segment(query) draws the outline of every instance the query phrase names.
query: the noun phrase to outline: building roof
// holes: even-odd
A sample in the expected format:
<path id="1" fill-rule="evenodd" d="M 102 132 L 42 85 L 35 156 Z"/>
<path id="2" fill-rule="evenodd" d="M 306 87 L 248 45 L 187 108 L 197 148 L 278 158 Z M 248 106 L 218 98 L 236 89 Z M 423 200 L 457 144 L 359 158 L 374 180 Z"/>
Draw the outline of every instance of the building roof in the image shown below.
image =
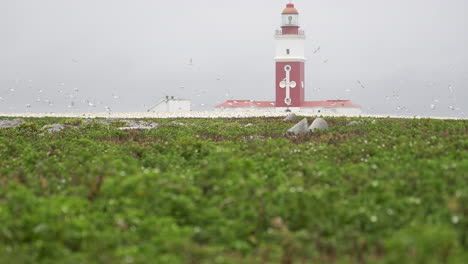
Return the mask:
<path id="1" fill-rule="evenodd" d="M 250 107 L 254 108 L 258 108 L 275 107 L 275 102 L 273 101 L 262 101 L 242 100 L 229 100 L 221 104 L 214 106 L 217 108 L 246 108 Z"/>
<path id="2" fill-rule="evenodd" d="M 292 3 L 289 3 L 283 11 L 282 14 L 299 14 L 299 13 Z"/>
<path id="3" fill-rule="evenodd" d="M 263 101 L 241 100 L 229 100 L 221 104 L 214 106 L 217 108 L 264 108 L 275 107 L 275 101 Z M 306 101 L 299 107 L 312 107 L 333 108 L 361 108 L 361 106 L 354 104 L 349 100 L 327 100 L 325 101 Z"/>

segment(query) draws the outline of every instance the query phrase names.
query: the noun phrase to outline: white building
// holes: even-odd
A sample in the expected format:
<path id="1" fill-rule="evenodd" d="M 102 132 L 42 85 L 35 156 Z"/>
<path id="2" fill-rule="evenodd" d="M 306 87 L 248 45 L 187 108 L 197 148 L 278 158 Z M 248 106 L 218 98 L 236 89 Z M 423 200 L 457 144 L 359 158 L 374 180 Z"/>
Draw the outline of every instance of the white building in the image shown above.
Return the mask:
<path id="1" fill-rule="evenodd" d="M 175 96 L 168 97 L 170 96 L 165 96 L 167 97 L 161 100 L 154 106 L 149 109 L 148 108 L 148 112 L 186 112 L 191 111 L 191 100 L 185 99 L 177 99 L 173 97 Z"/>

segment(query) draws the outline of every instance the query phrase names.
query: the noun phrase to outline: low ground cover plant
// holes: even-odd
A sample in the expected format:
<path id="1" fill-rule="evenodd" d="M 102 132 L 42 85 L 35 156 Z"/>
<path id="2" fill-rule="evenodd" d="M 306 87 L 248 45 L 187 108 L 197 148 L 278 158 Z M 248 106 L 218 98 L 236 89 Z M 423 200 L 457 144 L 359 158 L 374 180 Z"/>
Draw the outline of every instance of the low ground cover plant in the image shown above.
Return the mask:
<path id="1" fill-rule="evenodd" d="M 293 123 L 285 123 L 279 118 L 218 119 L 146 119 L 159 124 L 156 129 L 123 131 L 118 129 L 118 122 L 85 122 L 79 119 L 53 118 L 26 119 L 25 123 L 13 128 L 0 128 L 0 263 L 322 263 L 466 263 L 468 254 L 468 121 L 419 119 L 365 119 L 357 125 L 346 126 L 353 118 L 327 118 L 331 130 L 296 137 L 283 134 Z M 57 132 L 45 133 L 42 126 L 54 123 L 64 124 L 66 128 Z"/>

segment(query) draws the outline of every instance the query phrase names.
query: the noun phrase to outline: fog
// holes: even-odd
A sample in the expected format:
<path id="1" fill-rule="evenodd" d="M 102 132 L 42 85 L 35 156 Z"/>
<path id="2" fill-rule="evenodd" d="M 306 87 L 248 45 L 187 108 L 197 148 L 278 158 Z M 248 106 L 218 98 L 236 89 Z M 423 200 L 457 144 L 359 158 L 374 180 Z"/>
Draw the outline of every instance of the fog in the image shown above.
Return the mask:
<path id="1" fill-rule="evenodd" d="M 280 27 L 280 14 L 287 2 L 266 0 L 246 1 L 208 0 L 204 1 L 116 0 L 0 0 L 0 112 L 64 112 L 145 111 L 167 95 L 192 99 L 194 110 L 211 110 L 215 105 L 230 99 L 274 100 L 274 30 Z M 295 4 L 300 13 L 301 28 L 306 31 L 306 100 L 349 99 L 362 106 L 365 113 L 466 117 L 468 93 L 468 23 L 467 15 L 468 0 L 295 0 Z"/>

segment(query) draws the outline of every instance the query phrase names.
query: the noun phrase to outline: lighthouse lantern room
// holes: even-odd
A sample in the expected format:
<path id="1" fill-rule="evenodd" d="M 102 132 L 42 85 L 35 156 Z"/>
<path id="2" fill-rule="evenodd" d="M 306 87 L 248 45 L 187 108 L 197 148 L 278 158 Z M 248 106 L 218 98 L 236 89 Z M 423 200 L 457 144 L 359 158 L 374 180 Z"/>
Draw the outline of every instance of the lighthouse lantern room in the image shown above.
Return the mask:
<path id="1" fill-rule="evenodd" d="M 290 33 L 287 34 L 296 34 L 298 33 L 299 23 L 299 14 L 297 10 L 292 3 L 289 3 L 282 13 L 282 23 L 281 25 L 283 30 L 290 30 Z"/>

